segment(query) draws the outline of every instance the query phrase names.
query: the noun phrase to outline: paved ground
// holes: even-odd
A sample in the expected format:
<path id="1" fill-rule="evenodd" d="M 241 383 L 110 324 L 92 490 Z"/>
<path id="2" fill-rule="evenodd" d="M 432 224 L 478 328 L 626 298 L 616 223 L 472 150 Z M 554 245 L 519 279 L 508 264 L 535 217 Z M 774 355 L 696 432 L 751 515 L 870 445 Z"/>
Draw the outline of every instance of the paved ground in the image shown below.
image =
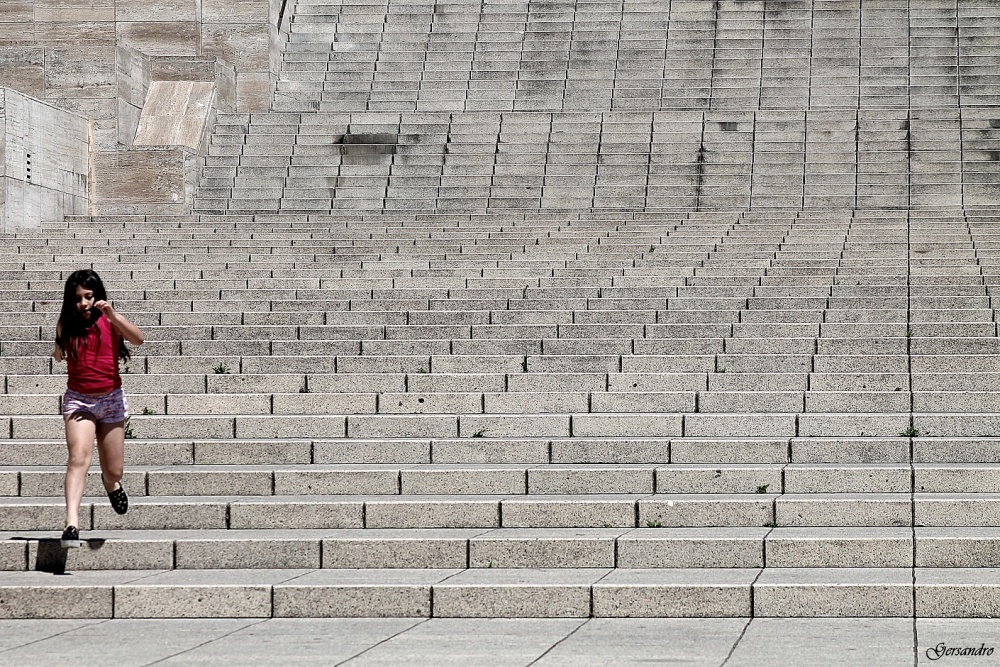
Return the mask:
<path id="1" fill-rule="evenodd" d="M 966 619 L 787 619 L 758 618 L 751 621 L 742 619 L 326 619 L 108 620 L 0 621 L 0 665 L 92 665 L 126 667 L 145 665 L 229 665 L 238 656 L 242 667 L 270 665 L 506 665 L 514 666 L 679 665 L 714 667 L 820 666 L 989 665 L 1000 664 L 1000 620 Z M 947 649 L 985 646 L 993 655 L 973 656 L 948 654 Z"/>

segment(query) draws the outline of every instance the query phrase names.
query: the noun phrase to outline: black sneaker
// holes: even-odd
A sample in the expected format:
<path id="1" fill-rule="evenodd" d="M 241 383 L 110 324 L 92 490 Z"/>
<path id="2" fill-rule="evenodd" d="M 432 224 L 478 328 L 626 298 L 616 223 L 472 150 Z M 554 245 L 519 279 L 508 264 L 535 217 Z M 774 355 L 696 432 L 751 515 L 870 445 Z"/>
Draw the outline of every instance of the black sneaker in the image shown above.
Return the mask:
<path id="1" fill-rule="evenodd" d="M 67 526 L 63 532 L 61 537 L 60 542 L 62 548 L 78 548 L 81 546 L 81 542 L 78 530 L 76 526 Z"/>
<path id="2" fill-rule="evenodd" d="M 128 497 L 123 485 L 119 481 L 118 488 L 107 493 L 112 507 L 117 514 L 122 515 L 126 514 L 129 506 Z M 102 476 L 102 483 L 103 481 L 103 474 Z"/>

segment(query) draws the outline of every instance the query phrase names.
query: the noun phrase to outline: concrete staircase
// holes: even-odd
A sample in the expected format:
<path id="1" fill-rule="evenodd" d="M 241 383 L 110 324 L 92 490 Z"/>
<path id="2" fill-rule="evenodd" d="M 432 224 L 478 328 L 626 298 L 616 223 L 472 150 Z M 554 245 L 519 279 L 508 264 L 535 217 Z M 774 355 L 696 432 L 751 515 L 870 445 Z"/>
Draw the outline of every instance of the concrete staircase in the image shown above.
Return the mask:
<path id="1" fill-rule="evenodd" d="M 0 527 L 0 617 L 341 616 L 994 616 L 1000 613 L 994 565 L 1000 556 L 1000 372 L 994 288 L 1000 281 L 997 189 L 1000 122 L 993 91 L 1000 10 L 981 2 L 766 2 L 329 4 L 298 0 L 271 113 L 220 115 L 193 216 L 77 218 L 2 238 L 0 272 L 13 292 L 0 316 Z M 95 476 L 84 508 L 86 548 L 66 552 L 55 541 L 62 522 L 61 368 L 48 360 L 63 279 L 81 265 L 98 269 L 120 308 L 147 333 L 124 378 L 132 406 L 125 484 L 134 501 L 128 516 L 113 514 Z"/>
<path id="2" fill-rule="evenodd" d="M 948 108 L 996 105 L 999 79 L 993 61 L 1000 25 L 995 6 L 975 0 L 934 0 L 906 3 L 877 0 L 752 1 L 652 0 L 648 2 L 545 0 L 482 4 L 468 0 L 441 0 L 403 3 L 384 0 L 297 0 L 275 99 L 275 111 L 396 112 L 555 111 L 577 112 L 728 109 L 867 109 Z"/>
<path id="3" fill-rule="evenodd" d="M 987 208 L 996 202 L 1000 167 L 1000 114 L 994 109 L 719 111 L 603 113 L 336 113 L 318 112 L 221 115 L 198 192 L 198 210 L 219 214 L 368 212 L 554 212 L 584 210 L 636 210 L 829 209 Z"/>
<path id="4" fill-rule="evenodd" d="M 422 3 L 297 1 L 271 113 L 221 117 L 198 195 L 198 210 L 215 213 L 379 211 L 501 212 L 505 211 L 648 210 L 977 208 L 995 206 L 1000 170 L 999 76 L 992 61 L 1000 44 L 1000 10 L 975 0 L 899 4 L 868 0 L 793 2 L 658 0 L 651 3 L 589 2 Z"/>
<path id="5" fill-rule="evenodd" d="M 76 220 L 4 239 L 2 265 L 11 292 L 0 351 L 4 377 L 1 472 L 0 610 L 3 616 L 308 616 L 979 615 L 995 610 L 988 577 L 998 548 L 1000 438 L 994 397 L 996 330 L 992 306 L 994 218 L 946 212 L 856 212 L 839 215 L 730 213 L 659 215 L 353 217 Z M 83 257 L 104 275 L 118 306 L 144 328 L 148 340 L 127 367 L 132 409 L 125 484 L 135 502 L 128 516 L 116 516 L 101 495 L 96 471 L 83 514 L 87 547 L 66 552 L 55 539 L 62 519 L 60 369 L 46 359 L 62 281 Z"/>

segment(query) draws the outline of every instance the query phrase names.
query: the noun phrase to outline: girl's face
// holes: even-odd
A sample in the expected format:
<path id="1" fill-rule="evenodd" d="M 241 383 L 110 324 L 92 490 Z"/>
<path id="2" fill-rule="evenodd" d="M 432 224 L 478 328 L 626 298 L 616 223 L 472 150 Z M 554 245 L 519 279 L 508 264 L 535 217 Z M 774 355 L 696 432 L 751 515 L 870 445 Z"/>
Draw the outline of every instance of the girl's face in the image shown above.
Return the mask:
<path id="1" fill-rule="evenodd" d="M 75 300 L 74 304 L 78 315 L 85 321 L 91 321 L 97 311 L 93 307 L 95 300 L 94 291 L 81 285 L 77 285 L 75 293 Z"/>

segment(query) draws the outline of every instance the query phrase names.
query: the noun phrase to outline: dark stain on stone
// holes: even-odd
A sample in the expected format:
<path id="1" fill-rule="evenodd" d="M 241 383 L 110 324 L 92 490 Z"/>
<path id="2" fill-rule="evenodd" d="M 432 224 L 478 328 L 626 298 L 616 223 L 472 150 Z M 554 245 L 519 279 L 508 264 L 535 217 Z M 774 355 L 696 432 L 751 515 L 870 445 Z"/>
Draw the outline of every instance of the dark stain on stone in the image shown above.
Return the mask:
<path id="1" fill-rule="evenodd" d="M 397 150 L 398 135 L 391 133 L 346 133 L 333 142 L 338 145 L 343 164 L 365 165 L 388 164 Z"/>

